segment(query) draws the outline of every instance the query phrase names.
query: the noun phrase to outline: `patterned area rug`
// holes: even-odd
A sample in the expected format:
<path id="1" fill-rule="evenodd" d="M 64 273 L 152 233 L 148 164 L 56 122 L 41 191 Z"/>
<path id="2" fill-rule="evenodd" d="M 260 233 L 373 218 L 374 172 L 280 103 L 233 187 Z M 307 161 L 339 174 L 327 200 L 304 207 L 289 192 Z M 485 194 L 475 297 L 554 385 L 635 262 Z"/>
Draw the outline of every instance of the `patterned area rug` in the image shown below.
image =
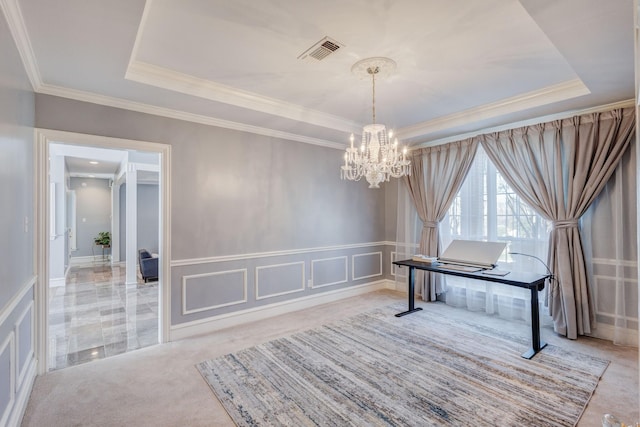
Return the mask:
<path id="1" fill-rule="evenodd" d="M 519 356 L 528 348 L 529 337 L 511 335 L 472 323 L 444 318 L 426 309 L 401 318 L 392 316 L 405 308 L 397 305 L 380 309 L 200 363 L 197 367 L 236 424 L 240 426 L 512 426 L 572 426 L 576 424 L 608 364 L 606 360 L 563 350 L 550 344 L 530 361 Z"/>

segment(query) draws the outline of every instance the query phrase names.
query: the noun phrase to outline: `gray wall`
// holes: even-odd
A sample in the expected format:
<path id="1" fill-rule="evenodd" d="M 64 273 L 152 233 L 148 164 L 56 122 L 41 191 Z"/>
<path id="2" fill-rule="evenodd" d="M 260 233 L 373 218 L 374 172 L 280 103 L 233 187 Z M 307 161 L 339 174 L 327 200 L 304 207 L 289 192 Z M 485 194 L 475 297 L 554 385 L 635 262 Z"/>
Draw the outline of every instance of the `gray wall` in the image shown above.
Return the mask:
<path id="1" fill-rule="evenodd" d="M 137 244 L 138 248 L 144 248 L 153 253 L 159 253 L 159 186 L 152 184 L 138 184 L 137 191 Z"/>
<path id="2" fill-rule="evenodd" d="M 160 117 L 44 95 L 36 95 L 36 118 L 38 127 L 170 144 L 172 148 L 172 274 L 171 280 L 173 324 L 210 317 L 220 314 L 365 283 L 389 277 L 389 248 L 384 245 L 365 246 L 370 243 L 384 241 L 387 234 L 385 218 L 385 190 L 368 190 L 366 182 L 343 182 L 338 175 L 343 154 L 338 150 Z M 194 308 L 182 301 L 182 284 L 187 276 L 205 274 L 190 284 L 194 301 L 205 305 Z M 306 255 L 266 256 L 253 259 L 240 259 L 243 254 L 263 254 L 274 251 L 294 251 L 317 247 L 316 253 Z M 312 282 L 312 265 L 320 277 L 336 277 L 340 270 L 340 280 L 323 280 L 323 288 Z M 227 264 L 215 261 L 202 263 L 202 258 L 224 256 L 240 256 Z M 327 247 L 362 244 L 354 249 L 319 251 Z M 230 281 L 219 281 L 220 276 L 229 274 Z M 247 298 L 237 298 L 240 287 Z M 243 270 L 241 275 L 228 271 Z"/>
<path id="3" fill-rule="evenodd" d="M 137 193 L 137 249 L 146 249 L 152 253 L 159 253 L 159 186 L 156 184 L 138 184 Z M 118 214 L 120 218 L 120 261 L 126 261 L 126 184 L 120 185 L 120 210 Z"/>
<path id="4" fill-rule="evenodd" d="M 397 216 L 398 190 L 399 190 L 399 186 L 406 185 L 398 179 L 392 179 L 391 181 L 383 184 L 385 195 L 385 240 L 391 242 L 396 242 Z"/>
<path id="5" fill-rule="evenodd" d="M 90 178 L 81 178 L 75 177 L 70 179 L 70 189 L 76 191 L 76 236 L 77 250 L 71 253 L 71 257 L 102 256 L 102 248 L 94 245 L 94 240 L 98 235 L 99 232 L 106 231 L 111 232 L 111 190 L 108 179 Z M 110 249 L 105 249 L 105 255 L 110 253 Z M 84 182 L 86 186 L 82 185 Z"/>
<path id="6" fill-rule="evenodd" d="M 8 414 L 9 424 L 18 424 L 23 408 L 18 406 L 19 401 L 28 397 L 33 377 L 26 374 L 34 362 L 33 349 L 33 287 L 35 282 L 34 271 L 33 194 L 34 184 L 33 144 L 34 108 L 34 95 L 4 18 L 0 13 L 0 198 L 3 207 L 0 211 L 0 320 L 0 383 L 0 414 Z M 16 388 L 12 391 L 9 379 L 13 374 Z"/>

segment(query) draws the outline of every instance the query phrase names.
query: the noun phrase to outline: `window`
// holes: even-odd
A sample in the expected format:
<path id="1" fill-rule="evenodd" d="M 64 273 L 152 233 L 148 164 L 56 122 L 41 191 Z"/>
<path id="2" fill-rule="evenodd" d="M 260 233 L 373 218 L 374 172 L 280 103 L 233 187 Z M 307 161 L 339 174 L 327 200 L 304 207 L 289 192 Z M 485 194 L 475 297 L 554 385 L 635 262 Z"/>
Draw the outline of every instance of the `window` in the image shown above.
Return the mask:
<path id="1" fill-rule="evenodd" d="M 488 158 L 480 146 L 475 160 L 460 191 L 456 196 L 447 214 L 440 225 L 440 233 L 443 250 L 454 239 L 482 240 L 508 242 L 507 248 L 498 261 L 501 269 L 528 271 L 544 273 L 546 269 L 543 263 L 532 257 L 511 254 L 517 252 L 545 259 L 548 245 L 548 223 L 520 198 L 507 183 Z M 445 293 L 444 298 L 447 304 L 499 315 L 506 318 L 528 319 L 530 294 L 527 290 L 493 283 L 447 276 L 445 280 Z"/>
<path id="2" fill-rule="evenodd" d="M 536 260 L 514 260 L 509 252 L 523 253 L 545 258 L 548 239 L 548 221 L 539 215 L 519 197 L 507 183 L 488 158 L 480 146 L 476 157 L 463 186 L 455 198 L 440 228 L 444 248 L 454 239 L 484 240 L 491 241 L 503 241 L 508 243 L 508 249 L 499 260 L 504 263 L 522 262 L 522 269 L 545 272 L 544 267 Z"/>

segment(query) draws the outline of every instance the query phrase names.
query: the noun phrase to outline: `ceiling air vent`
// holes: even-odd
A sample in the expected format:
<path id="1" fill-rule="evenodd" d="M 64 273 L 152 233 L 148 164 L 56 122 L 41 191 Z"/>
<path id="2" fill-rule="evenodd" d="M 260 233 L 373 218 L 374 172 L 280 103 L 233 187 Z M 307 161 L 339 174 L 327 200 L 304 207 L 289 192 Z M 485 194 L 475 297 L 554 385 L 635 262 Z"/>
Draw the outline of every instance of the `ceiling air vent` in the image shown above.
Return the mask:
<path id="1" fill-rule="evenodd" d="M 298 56 L 298 59 L 305 60 L 315 60 L 319 61 L 324 59 L 328 56 L 337 51 L 344 45 L 328 37 L 326 37 L 321 40 L 305 51 L 305 52 Z"/>

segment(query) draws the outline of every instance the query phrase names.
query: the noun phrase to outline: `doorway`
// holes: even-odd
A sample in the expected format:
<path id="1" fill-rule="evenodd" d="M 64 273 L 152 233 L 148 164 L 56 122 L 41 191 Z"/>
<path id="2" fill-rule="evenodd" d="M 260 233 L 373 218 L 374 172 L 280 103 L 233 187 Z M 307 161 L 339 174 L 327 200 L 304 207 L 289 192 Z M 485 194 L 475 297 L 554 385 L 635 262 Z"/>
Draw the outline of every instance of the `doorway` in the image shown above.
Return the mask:
<path id="1" fill-rule="evenodd" d="M 41 238 L 37 241 L 37 266 L 39 281 L 36 292 L 38 369 L 40 373 L 74 365 L 167 341 L 169 320 L 168 258 L 169 184 L 170 147 L 166 145 L 47 130 L 37 130 L 37 206 L 36 219 Z M 138 249 L 145 249 L 155 258 L 155 277 L 142 277 L 138 264 Z"/>

